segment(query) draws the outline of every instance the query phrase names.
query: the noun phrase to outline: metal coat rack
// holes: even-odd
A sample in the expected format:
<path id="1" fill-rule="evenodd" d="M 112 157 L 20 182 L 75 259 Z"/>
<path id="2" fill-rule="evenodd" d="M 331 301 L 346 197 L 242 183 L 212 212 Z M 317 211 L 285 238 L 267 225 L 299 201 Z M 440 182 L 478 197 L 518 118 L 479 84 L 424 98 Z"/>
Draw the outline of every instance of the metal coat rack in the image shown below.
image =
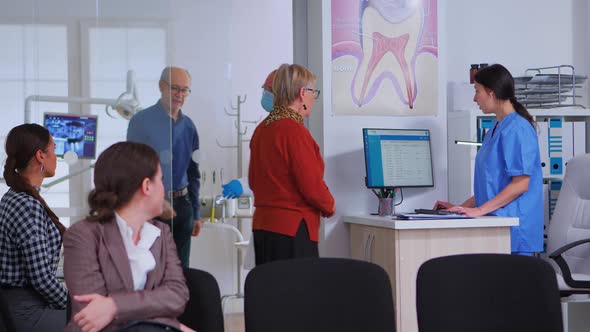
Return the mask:
<path id="1" fill-rule="evenodd" d="M 237 178 L 243 178 L 243 159 L 242 150 L 244 142 L 249 142 L 250 140 L 244 138 L 248 131 L 248 127 L 243 125 L 243 123 L 255 124 L 261 121 L 262 117 L 255 121 L 249 120 L 242 120 L 242 115 L 241 113 L 242 109 L 241 105 L 245 103 L 247 99 L 247 94 L 236 96 L 236 102 L 235 107 L 230 101 L 230 106 L 234 113 L 230 112 L 224 107 L 225 114 L 230 117 L 236 117 L 234 124 L 237 133 L 236 144 L 234 145 L 225 145 L 220 143 L 218 139 L 216 139 L 216 144 L 222 148 L 235 148 L 237 152 Z M 236 298 L 242 298 L 243 294 L 241 291 L 241 278 L 242 258 L 241 249 L 237 246 L 237 290 L 236 294 L 226 295 L 221 299 L 223 304 L 227 299 Z M 237 231 L 240 237 L 242 236 L 242 229 L 241 217 L 236 216 L 237 224 Z M 237 245 L 243 242 L 243 236 L 240 241 L 236 242 Z"/>
<path id="2" fill-rule="evenodd" d="M 236 148 L 237 154 L 237 177 L 242 179 L 243 175 L 243 158 L 242 153 L 243 143 L 251 140 L 242 138 L 247 134 L 248 128 L 249 127 L 241 125 L 244 123 L 248 123 L 255 124 L 259 122 L 262 118 L 262 117 L 255 121 L 249 120 L 242 120 L 241 109 L 241 105 L 245 103 L 247 99 L 247 95 L 245 93 L 242 98 L 241 94 L 236 96 L 236 105 L 231 105 L 232 110 L 236 111 L 233 113 L 229 112 L 224 106 L 224 111 L 227 116 L 232 117 L 236 117 L 234 124 L 237 134 L 237 140 L 236 145 L 225 145 L 220 143 L 218 139 L 216 139 L 217 145 L 222 148 Z"/>

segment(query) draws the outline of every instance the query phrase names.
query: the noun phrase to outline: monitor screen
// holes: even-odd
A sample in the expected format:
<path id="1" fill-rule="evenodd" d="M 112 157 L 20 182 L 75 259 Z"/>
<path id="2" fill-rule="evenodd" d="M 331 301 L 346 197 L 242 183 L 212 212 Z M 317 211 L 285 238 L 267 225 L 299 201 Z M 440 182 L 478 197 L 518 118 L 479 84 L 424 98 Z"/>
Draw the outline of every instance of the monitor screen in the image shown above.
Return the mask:
<path id="1" fill-rule="evenodd" d="M 48 130 L 52 136 L 56 146 L 55 150 L 56 156 L 63 157 L 66 152 L 71 151 L 75 152 L 79 158 L 94 159 L 96 154 L 97 120 L 97 116 L 51 113 L 44 113 L 44 125 Z"/>
<path id="2" fill-rule="evenodd" d="M 430 130 L 418 129 L 387 129 L 363 128 L 363 135 L 366 172 L 366 184 L 368 188 L 415 187 L 434 187 L 430 139 Z"/>

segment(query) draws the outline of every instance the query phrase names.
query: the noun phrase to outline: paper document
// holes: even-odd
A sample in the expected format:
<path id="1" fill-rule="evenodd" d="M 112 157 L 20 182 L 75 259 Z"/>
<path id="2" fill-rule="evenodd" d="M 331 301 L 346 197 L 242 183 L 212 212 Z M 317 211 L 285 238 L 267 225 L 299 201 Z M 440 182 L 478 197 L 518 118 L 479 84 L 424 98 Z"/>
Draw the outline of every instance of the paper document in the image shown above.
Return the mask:
<path id="1" fill-rule="evenodd" d="M 454 214 L 440 215 L 430 214 L 408 213 L 402 213 L 395 216 L 399 219 L 403 219 L 407 220 L 412 219 L 468 219 L 473 218 L 468 216 L 460 214 Z"/>

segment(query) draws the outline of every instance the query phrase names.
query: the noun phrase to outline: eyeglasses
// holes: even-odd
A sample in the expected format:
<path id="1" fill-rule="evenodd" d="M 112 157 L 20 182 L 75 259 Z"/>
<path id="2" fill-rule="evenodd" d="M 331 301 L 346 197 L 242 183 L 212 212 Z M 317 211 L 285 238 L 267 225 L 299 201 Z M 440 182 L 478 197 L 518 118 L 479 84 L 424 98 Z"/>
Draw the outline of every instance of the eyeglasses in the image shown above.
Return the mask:
<path id="1" fill-rule="evenodd" d="M 320 94 L 320 90 L 313 89 L 309 88 L 306 88 L 306 90 L 314 92 L 313 93 L 314 99 L 318 99 Z"/>
<path id="2" fill-rule="evenodd" d="M 187 96 L 191 93 L 191 89 L 187 87 L 185 88 L 180 87 L 176 85 L 171 85 L 169 82 L 165 81 L 164 81 L 170 88 L 171 91 L 175 94 L 181 94 L 185 96 Z"/>

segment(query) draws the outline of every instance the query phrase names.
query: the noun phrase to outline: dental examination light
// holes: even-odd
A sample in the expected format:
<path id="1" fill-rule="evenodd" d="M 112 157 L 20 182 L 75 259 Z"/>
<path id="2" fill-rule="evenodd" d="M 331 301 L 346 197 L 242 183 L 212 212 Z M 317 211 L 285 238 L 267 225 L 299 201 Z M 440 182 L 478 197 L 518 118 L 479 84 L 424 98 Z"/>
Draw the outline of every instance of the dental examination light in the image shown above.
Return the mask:
<path id="1" fill-rule="evenodd" d="M 129 120 L 135 113 L 141 110 L 141 107 L 137 97 L 137 91 L 134 80 L 134 74 L 131 69 L 127 74 L 126 91 L 119 95 L 118 99 L 93 98 L 69 96 L 58 96 L 30 95 L 25 100 L 25 123 L 31 123 L 31 103 L 35 102 L 77 103 L 80 104 L 92 104 L 105 105 L 105 111 L 110 117 L 114 117 L 109 110 L 111 109 L 116 111 L 123 119 Z"/>
<path id="2" fill-rule="evenodd" d="M 135 113 L 140 110 L 140 105 L 134 78 L 134 72 L 130 70 L 127 73 L 127 80 L 126 91 L 121 94 L 116 100 L 115 105 L 106 105 L 105 108 L 106 113 L 113 118 L 116 118 L 109 113 L 109 109 L 113 109 L 123 118 L 129 121 Z"/>

